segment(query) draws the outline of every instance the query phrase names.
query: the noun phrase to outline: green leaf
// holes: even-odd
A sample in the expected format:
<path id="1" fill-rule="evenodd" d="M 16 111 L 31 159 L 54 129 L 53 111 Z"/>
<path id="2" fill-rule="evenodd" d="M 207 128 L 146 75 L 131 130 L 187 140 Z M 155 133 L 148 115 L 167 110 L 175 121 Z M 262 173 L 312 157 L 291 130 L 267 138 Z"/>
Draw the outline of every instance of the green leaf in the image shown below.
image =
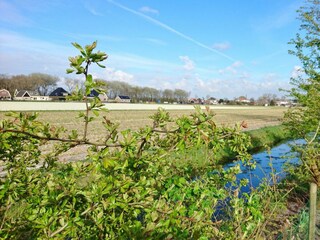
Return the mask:
<path id="1" fill-rule="evenodd" d="M 75 47 L 85 56 L 85 51 L 84 50 L 78 43 L 74 42 L 71 44 Z"/>
<path id="2" fill-rule="evenodd" d="M 151 214 L 151 219 L 153 222 L 157 220 L 158 218 L 158 213 L 155 211 L 154 210 Z"/>
<path id="3" fill-rule="evenodd" d="M 105 68 L 105 66 L 100 64 L 97 62 L 96 63 L 97 65 L 102 68 Z"/>
<path id="4" fill-rule="evenodd" d="M 91 84 L 93 82 L 93 78 L 91 74 L 88 74 L 86 80 L 87 82 Z"/>
<path id="5" fill-rule="evenodd" d="M 95 116 L 99 116 L 99 111 L 95 109 L 92 109 L 92 111 Z"/>
<path id="6" fill-rule="evenodd" d="M 69 74 L 75 71 L 74 69 L 66 69 L 66 73 Z"/>

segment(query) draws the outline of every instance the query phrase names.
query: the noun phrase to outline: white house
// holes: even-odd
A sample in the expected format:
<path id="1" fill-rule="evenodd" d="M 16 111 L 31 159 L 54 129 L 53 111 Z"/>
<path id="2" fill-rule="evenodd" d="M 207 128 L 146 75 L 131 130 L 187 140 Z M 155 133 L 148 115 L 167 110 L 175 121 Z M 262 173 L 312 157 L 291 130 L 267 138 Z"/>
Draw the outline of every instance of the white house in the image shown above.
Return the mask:
<path id="1" fill-rule="evenodd" d="M 107 97 L 106 93 L 100 93 L 94 89 L 93 89 L 87 97 L 90 98 L 97 97 L 103 102 L 109 101 L 108 100 L 108 95 Z"/>
<path id="2" fill-rule="evenodd" d="M 122 103 L 130 103 L 131 101 L 130 97 L 129 96 L 119 95 L 115 98 L 115 102 Z"/>
<path id="3" fill-rule="evenodd" d="M 14 96 L 14 100 L 26 100 L 43 101 L 48 101 L 52 99 L 48 96 L 41 96 L 36 92 L 24 90 L 19 90 L 21 91 L 15 90 Z"/>
<path id="4" fill-rule="evenodd" d="M 32 100 L 31 98 L 31 94 L 26 90 L 19 90 L 21 91 L 15 90 L 14 96 L 14 100 Z"/>
<path id="5" fill-rule="evenodd" d="M 276 104 L 278 106 L 282 106 L 287 107 L 291 106 L 291 102 L 286 100 L 280 100 L 282 101 L 277 101 Z"/>

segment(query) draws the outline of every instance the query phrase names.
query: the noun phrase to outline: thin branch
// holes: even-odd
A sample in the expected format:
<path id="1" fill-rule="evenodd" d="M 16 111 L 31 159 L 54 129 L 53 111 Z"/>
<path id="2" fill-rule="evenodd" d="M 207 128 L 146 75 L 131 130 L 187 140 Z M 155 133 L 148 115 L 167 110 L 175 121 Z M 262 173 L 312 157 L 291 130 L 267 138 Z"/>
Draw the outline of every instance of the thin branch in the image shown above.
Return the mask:
<path id="1" fill-rule="evenodd" d="M 87 95 L 85 90 L 85 100 L 86 108 L 85 123 L 84 130 L 83 141 L 85 141 L 87 136 L 88 125 L 89 121 L 89 109 L 90 111 L 88 104 L 88 100 Z M 85 76 L 85 81 L 87 81 L 88 72 L 89 64 L 90 66 L 90 61 L 88 61 L 87 60 L 84 74 Z"/>
<path id="2" fill-rule="evenodd" d="M 311 144 L 316 138 L 319 132 L 320 128 L 320 121 L 319 121 L 316 131 L 313 137 L 309 142 L 308 140 L 308 144 Z"/>
<path id="3" fill-rule="evenodd" d="M 60 228 L 48 236 L 50 237 L 50 238 L 58 234 L 64 230 L 68 225 L 68 223 L 67 223 Z M 85 210 L 85 211 L 80 214 L 82 216 L 86 214 L 91 210 L 92 210 L 98 206 L 98 203 L 95 204 L 89 208 Z"/>
<path id="4" fill-rule="evenodd" d="M 68 225 L 68 223 L 66 223 L 66 224 L 56 231 L 49 235 L 50 239 L 51 238 L 56 235 L 63 231 Z"/>
<path id="5" fill-rule="evenodd" d="M 140 158 L 142 154 L 142 150 L 147 141 L 147 139 L 145 138 L 143 138 L 141 143 L 137 154 L 137 158 Z"/>
<path id="6" fill-rule="evenodd" d="M 91 145 L 95 146 L 112 147 L 123 147 L 123 145 L 121 144 L 107 144 L 103 143 L 91 142 L 87 140 L 80 140 L 66 139 L 54 137 L 51 137 L 41 136 L 27 132 L 22 131 L 18 130 L 10 129 L 0 129 L 0 133 L 10 132 L 12 133 L 23 134 L 30 137 L 41 140 L 53 141 L 57 141 L 69 143 L 72 143 L 76 145 Z"/>
<path id="7" fill-rule="evenodd" d="M 13 204 L 8 204 L 4 213 L 2 222 L 0 228 L 0 230 L 3 228 L 6 218 L 7 213 L 11 207 L 12 205 Z"/>
<path id="8" fill-rule="evenodd" d="M 89 111 L 88 100 L 87 96 L 85 96 L 86 112 L 85 121 L 84 130 L 83 141 L 86 141 L 88 128 L 89 118 Z"/>
<path id="9" fill-rule="evenodd" d="M 162 133 L 166 133 L 166 134 L 170 133 L 174 133 L 178 132 L 180 128 L 178 128 L 174 130 L 167 130 L 153 129 L 152 132 Z"/>

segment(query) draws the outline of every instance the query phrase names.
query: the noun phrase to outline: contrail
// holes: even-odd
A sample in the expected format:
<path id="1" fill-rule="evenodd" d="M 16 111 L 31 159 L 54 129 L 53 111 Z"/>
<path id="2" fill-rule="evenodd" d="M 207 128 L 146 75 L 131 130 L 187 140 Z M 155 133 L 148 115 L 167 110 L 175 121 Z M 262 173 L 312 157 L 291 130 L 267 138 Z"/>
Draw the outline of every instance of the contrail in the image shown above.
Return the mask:
<path id="1" fill-rule="evenodd" d="M 163 23 L 157 20 L 142 13 L 135 10 L 129 8 L 112 0 L 106 0 L 110 3 L 124 10 L 133 14 L 141 17 L 160 27 L 177 35 L 201 47 L 217 54 L 233 62 L 234 62 L 237 60 L 227 55 L 221 52 L 202 43 L 196 40 L 191 37 L 186 35 Z"/>

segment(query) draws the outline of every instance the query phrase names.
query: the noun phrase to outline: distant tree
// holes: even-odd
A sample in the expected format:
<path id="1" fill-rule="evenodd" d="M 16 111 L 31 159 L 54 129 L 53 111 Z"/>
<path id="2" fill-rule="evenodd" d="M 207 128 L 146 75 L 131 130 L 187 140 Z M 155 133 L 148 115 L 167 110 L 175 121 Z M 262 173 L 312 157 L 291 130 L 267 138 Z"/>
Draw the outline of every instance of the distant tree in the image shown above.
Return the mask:
<path id="1" fill-rule="evenodd" d="M 24 75 L 13 75 L 15 76 L 11 76 L 10 80 L 14 89 L 12 89 L 13 93 L 16 89 L 19 90 L 36 90 L 34 84 L 29 77 L 30 76 Z"/>
<path id="2" fill-rule="evenodd" d="M 15 89 L 14 88 L 10 77 L 6 75 L 2 74 L 0 76 L 0 89 L 5 89 L 9 91 L 12 96 L 13 94 Z"/>
<path id="3" fill-rule="evenodd" d="M 163 101 L 172 102 L 174 98 L 174 94 L 173 90 L 169 89 L 165 89 L 164 91 L 163 89 L 162 96 Z"/>
<path id="4" fill-rule="evenodd" d="M 49 95 L 49 94 L 57 84 L 57 83 L 59 80 L 59 78 L 58 77 L 47 74 L 39 73 L 33 73 L 28 76 L 29 80 L 33 86 L 32 89 L 37 91 L 39 94 L 40 95 Z"/>
<path id="5" fill-rule="evenodd" d="M 175 89 L 174 91 L 174 95 L 175 99 L 179 102 L 183 102 L 183 103 L 187 102 L 188 98 L 190 94 L 190 93 L 187 92 L 187 91 L 180 89 Z"/>
<path id="6" fill-rule="evenodd" d="M 273 98 L 270 102 L 270 106 L 275 106 L 276 104 L 276 102 Z"/>
<path id="7" fill-rule="evenodd" d="M 224 103 L 224 99 L 220 98 L 218 101 L 219 105 L 220 104 Z"/>
<path id="8" fill-rule="evenodd" d="M 77 88 L 82 88 L 81 84 L 79 79 L 67 78 L 65 78 L 64 82 L 65 86 L 66 84 L 67 90 L 70 94 L 72 92 Z"/>
<path id="9" fill-rule="evenodd" d="M 108 90 L 108 97 L 112 99 L 113 99 L 119 95 L 128 95 L 130 91 L 131 85 L 130 85 L 127 83 L 119 81 L 106 81 Z"/>
<path id="10" fill-rule="evenodd" d="M 146 101 L 150 101 L 152 102 L 156 100 L 160 97 L 160 91 L 154 88 L 148 87 L 144 87 L 142 90 L 142 91 L 144 94 L 144 100 Z"/>
<path id="11" fill-rule="evenodd" d="M 142 88 L 138 86 L 134 86 L 133 88 L 132 86 L 131 93 L 131 98 L 133 101 L 134 102 L 139 102 L 140 99 L 141 101 Z"/>
<path id="12" fill-rule="evenodd" d="M 277 98 L 277 95 L 275 94 L 268 93 L 264 94 L 258 98 L 256 102 L 257 102 L 258 105 L 263 105 L 267 104 L 270 105 L 271 101 L 275 102 Z"/>

